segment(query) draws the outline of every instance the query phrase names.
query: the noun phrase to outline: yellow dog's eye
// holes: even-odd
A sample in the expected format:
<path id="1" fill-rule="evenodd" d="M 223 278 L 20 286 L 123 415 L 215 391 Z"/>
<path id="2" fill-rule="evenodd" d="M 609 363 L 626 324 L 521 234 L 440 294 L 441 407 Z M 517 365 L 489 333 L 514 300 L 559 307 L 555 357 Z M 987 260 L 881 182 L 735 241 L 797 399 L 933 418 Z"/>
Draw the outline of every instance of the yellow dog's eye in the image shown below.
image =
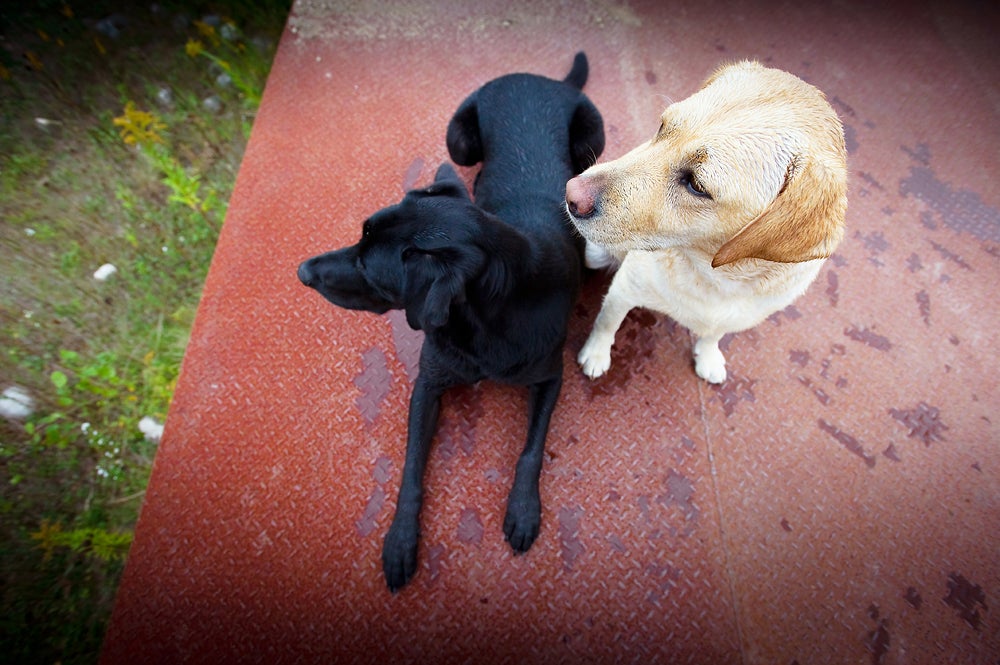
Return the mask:
<path id="1" fill-rule="evenodd" d="M 680 175 L 679 183 L 686 188 L 689 193 L 697 197 L 712 199 L 711 195 L 698 183 L 691 171 L 685 171 Z"/>

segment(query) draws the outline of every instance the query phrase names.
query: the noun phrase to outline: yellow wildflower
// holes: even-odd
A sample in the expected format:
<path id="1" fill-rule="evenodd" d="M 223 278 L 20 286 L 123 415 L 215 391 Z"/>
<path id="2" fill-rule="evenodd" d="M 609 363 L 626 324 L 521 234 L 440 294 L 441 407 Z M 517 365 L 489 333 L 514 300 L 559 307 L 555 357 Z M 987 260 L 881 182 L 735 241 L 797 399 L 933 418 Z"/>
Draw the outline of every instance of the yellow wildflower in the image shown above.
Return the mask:
<path id="1" fill-rule="evenodd" d="M 9 70 L 4 66 L 0 63 L 0 79 L 5 80 L 11 80 L 11 74 Z"/>
<path id="2" fill-rule="evenodd" d="M 121 128 L 120 132 L 123 140 L 126 144 L 133 145 L 147 146 L 156 143 L 163 143 L 163 139 L 158 133 L 167 127 L 155 114 L 138 110 L 130 100 L 125 107 L 123 115 L 113 119 L 113 124 Z"/>
<path id="3" fill-rule="evenodd" d="M 199 40 L 189 39 L 186 44 L 185 48 L 186 54 L 193 58 L 196 57 L 201 53 L 203 49 L 203 45 Z"/>
<path id="4" fill-rule="evenodd" d="M 43 30 L 38 28 L 37 32 L 38 36 L 45 42 L 47 42 L 51 41 L 51 37 Z"/>
<path id="5" fill-rule="evenodd" d="M 74 14 L 72 9 L 69 5 L 64 3 L 61 7 L 61 12 L 64 17 L 69 18 L 73 18 Z"/>
<path id="6" fill-rule="evenodd" d="M 94 44 L 98 51 L 102 56 L 106 55 L 107 51 L 100 39 L 94 36 Z"/>
<path id="7" fill-rule="evenodd" d="M 39 541 L 39 547 L 45 551 L 45 560 L 50 557 L 54 548 L 59 544 L 58 540 L 62 532 L 61 524 L 57 522 L 53 523 L 44 519 L 38 531 L 30 533 L 30 537 L 35 540 Z"/>
<path id="8" fill-rule="evenodd" d="M 195 20 L 194 24 L 199 33 L 213 44 L 218 45 L 219 41 L 219 37 L 214 27 L 200 20 Z"/>

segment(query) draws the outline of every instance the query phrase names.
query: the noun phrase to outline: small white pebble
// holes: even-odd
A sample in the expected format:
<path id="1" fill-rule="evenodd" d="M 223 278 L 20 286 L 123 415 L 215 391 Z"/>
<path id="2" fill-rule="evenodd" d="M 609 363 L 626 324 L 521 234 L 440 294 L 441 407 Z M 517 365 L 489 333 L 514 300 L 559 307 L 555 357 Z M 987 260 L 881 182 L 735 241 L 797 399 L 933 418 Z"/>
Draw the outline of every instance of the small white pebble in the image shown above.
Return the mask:
<path id="1" fill-rule="evenodd" d="M 138 428 L 143 434 L 146 440 L 152 443 L 159 443 L 165 426 L 150 416 L 144 416 L 138 424 Z"/>
<path id="2" fill-rule="evenodd" d="M 19 420 L 24 419 L 30 416 L 34 413 L 34 400 L 24 388 L 17 386 L 12 386 L 5 389 L 0 397 L 0 416 L 10 419 L 15 419 Z"/>
<path id="3" fill-rule="evenodd" d="M 117 272 L 117 268 L 113 264 L 107 263 L 99 267 L 93 274 L 93 278 L 98 281 L 104 281 Z"/>
<path id="4" fill-rule="evenodd" d="M 169 107 L 173 105 L 173 98 L 172 89 L 165 87 L 161 87 L 157 92 L 155 96 L 158 103 L 165 107 Z"/>
<path id="5" fill-rule="evenodd" d="M 217 113 L 222 110 L 222 101 L 218 96 L 213 95 L 204 99 L 202 103 L 203 107 L 210 112 Z"/>

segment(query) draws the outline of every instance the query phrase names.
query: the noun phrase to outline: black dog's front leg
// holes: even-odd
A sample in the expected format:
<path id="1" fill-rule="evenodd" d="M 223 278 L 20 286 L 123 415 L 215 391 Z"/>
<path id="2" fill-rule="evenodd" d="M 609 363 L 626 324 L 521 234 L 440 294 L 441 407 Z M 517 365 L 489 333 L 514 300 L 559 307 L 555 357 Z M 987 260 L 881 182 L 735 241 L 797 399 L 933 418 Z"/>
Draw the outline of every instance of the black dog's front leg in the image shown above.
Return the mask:
<path id="1" fill-rule="evenodd" d="M 431 444 L 436 428 L 441 396 L 446 387 L 426 377 L 422 367 L 410 400 L 407 443 L 401 484 L 394 518 L 384 542 L 382 558 L 385 578 L 390 591 L 395 593 L 407 583 L 416 572 L 418 543 L 420 533 L 419 520 L 422 501 L 423 477 Z"/>
<path id="2" fill-rule="evenodd" d="M 539 493 L 539 479 L 544 453 L 544 446 L 550 422 L 562 385 L 561 371 L 555 378 L 530 386 L 529 427 L 526 445 L 518 461 L 513 485 L 508 498 L 508 504 L 503 527 L 505 538 L 517 554 L 527 552 L 539 534 L 541 517 L 541 505 Z"/>

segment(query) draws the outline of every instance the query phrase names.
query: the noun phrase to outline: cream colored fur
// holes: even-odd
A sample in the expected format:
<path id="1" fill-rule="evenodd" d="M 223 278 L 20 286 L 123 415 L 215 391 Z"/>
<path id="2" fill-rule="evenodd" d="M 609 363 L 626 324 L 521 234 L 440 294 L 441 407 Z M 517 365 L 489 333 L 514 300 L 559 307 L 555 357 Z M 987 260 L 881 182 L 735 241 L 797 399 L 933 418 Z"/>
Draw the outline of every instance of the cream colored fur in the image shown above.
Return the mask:
<path id="1" fill-rule="evenodd" d="M 657 136 L 616 160 L 594 166 L 567 184 L 567 204 L 572 220 L 587 241 L 587 263 L 591 268 L 619 265 L 591 334 L 577 358 L 586 374 L 594 379 L 608 371 L 615 333 L 630 309 L 640 306 L 664 313 L 695 333 L 695 372 L 708 382 L 719 383 L 726 379 L 726 361 L 717 344 L 724 334 L 749 329 L 790 304 L 804 292 L 843 237 L 846 208 L 846 153 L 841 123 L 820 91 L 790 74 L 749 61 L 722 67 L 692 96 L 665 109 Z"/>

